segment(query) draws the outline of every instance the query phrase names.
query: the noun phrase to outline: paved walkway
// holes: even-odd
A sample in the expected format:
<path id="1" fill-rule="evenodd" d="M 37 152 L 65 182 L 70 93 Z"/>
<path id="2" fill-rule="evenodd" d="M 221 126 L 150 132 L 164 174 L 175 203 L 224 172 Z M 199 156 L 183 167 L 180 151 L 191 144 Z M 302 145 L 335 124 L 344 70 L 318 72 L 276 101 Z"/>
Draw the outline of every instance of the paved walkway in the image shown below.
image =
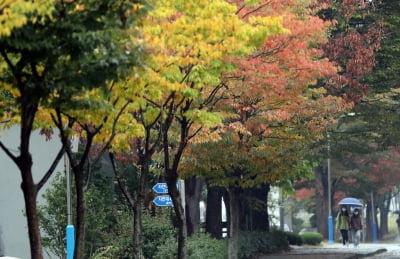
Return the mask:
<path id="1" fill-rule="evenodd" d="M 350 243 L 350 247 L 346 247 L 338 243 L 333 244 L 324 244 L 321 246 L 303 246 L 299 247 L 293 246 L 289 252 L 278 254 L 260 256 L 256 259 L 355 259 L 359 258 L 374 259 L 400 259 L 400 243 L 380 243 L 376 244 L 368 243 L 364 243 L 360 244 L 358 248 L 354 248 Z"/>

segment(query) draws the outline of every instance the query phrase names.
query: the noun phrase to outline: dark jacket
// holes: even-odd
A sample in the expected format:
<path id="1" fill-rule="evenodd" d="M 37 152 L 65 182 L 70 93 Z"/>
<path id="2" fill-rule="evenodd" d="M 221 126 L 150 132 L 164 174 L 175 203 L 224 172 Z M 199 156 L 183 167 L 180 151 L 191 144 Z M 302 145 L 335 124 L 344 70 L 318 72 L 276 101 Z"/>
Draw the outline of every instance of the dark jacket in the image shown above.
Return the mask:
<path id="1" fill-rule="evenodd" d="M 362 228 L 362 220 L 360 216 L 361 215 L 355 215 L 353 214 L 350 218 L 350 223 L 349 223 L 351 231 L 352 230 L 361 230 Z"/>

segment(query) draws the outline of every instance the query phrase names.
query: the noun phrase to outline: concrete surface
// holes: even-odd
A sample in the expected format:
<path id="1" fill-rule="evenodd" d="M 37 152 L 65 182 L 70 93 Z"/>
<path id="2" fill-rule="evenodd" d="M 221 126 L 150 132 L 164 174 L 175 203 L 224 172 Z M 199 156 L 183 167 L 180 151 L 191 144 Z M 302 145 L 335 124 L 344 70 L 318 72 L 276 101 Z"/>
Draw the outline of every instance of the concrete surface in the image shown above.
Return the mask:
<path id="1" fill-rule="evenodd" d="M 260 256 L 256 259 L 355 259 L 359 258 L 374 259 L 393 259 L 395 258 L 400 259 L 400 243 L 380 243 L 376 244 L 368 243 L 361 243 L 357 249 L 350 244 L 348 247 L 338 243 L 333 244 L 324 244 L 320 246 L 292 246 L 290 251 L 285 253 L 266 255 Z"/>

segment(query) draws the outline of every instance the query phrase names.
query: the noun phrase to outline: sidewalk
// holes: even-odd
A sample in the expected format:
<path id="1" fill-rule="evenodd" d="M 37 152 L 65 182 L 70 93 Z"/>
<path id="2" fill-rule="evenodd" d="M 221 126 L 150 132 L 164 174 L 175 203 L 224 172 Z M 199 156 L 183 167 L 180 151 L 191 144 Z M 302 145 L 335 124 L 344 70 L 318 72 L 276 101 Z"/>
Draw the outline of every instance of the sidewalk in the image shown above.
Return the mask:
<path id="1" fill-rule="evenodd" d="M 264 255 L 257 258 L 258 259 L 345 259 L 368 258 L 370 259 L 375 258 L 400 258 L 400 245 L 395 243 L 389 244 L 382 244 L 362 243 L 358 248 L 354 248 L 350 243 L 350 247 L 346 247 L 338 243 L 333 244 L 324 244 L 320 246 L 291 246 L 291 250 L 289 252 L 278 254 Z"/>

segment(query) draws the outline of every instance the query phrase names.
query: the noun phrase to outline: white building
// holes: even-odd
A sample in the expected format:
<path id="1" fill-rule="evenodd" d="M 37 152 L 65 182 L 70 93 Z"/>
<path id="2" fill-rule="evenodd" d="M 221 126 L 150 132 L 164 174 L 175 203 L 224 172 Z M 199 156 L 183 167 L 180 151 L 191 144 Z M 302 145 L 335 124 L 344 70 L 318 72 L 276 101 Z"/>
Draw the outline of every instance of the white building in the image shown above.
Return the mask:
<path id="1" fill-rule="evenodd" d="M 0 148 L 0 236 L 0 254 L 2 249 L 5 255 L 24 259 L 31 258 L 26 217 L 24 215 L 24 200 L 22 191 L 20 187 L 21 183 L 21 178 L 20 171 L 11 159 Z M 61 146 L 61 141 L 55 136 L 51 141 L 46 141 L 46 137 L 41 135 L 37 131 L 33 133 L 31 140 L 31 151 L 33 159 L 33 166 L 32 170 L 35 182 L 38 182 L 49 168 Z M 19 135 L 20 132 L 18 127 L 14 127 L 10 130 L 1 132 L 0 141 L 11 150 L 14 154 L 18 155 L 18 145 L 20 144 Z M 38 203 L 43 203 L 42 194 L 51 181 L 51 178 L 46 185 L 41 189 L 38 195 Z M 64 164 L 60 163 L 55 171 L 64 171 Z M 44 258 L 51 258 L 45 250 L 43 253 Z"/>

